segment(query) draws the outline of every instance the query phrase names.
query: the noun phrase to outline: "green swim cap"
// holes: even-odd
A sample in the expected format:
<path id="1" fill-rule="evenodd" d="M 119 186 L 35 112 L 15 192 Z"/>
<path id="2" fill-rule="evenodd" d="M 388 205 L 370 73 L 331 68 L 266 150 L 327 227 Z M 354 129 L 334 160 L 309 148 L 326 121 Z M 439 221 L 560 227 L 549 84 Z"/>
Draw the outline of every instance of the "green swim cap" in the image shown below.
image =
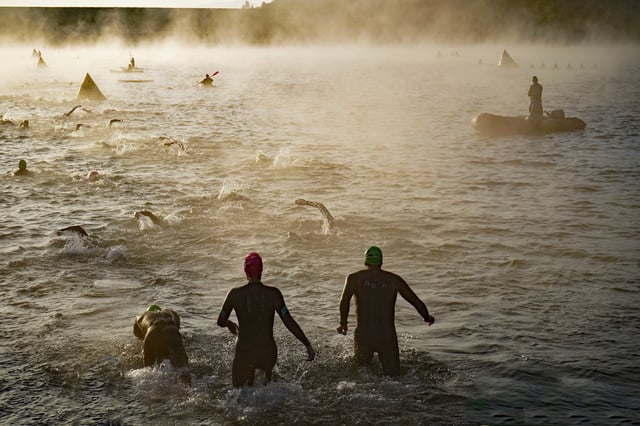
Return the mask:
<path id="1" fill-rule="evenodd" d="M 25 160 L 23 159 L 22 158 L 19 162 L 19 169 L 21 170 L 25 170 L 27 168 L 27 164 Z"/>
<path id="2" fill-rule="evenodd" d="M 148 307 L 147 311 L 160 311 L 161 309 L 158 305 L 154 304 L 153 304 Z"/>
<path id="3" fill-rule="evenodd" d="M 372 246 L 365 252 L 365 265 L 382 265 L 383 257 L 382 252 L 380 248 L 376 246 Z"/>

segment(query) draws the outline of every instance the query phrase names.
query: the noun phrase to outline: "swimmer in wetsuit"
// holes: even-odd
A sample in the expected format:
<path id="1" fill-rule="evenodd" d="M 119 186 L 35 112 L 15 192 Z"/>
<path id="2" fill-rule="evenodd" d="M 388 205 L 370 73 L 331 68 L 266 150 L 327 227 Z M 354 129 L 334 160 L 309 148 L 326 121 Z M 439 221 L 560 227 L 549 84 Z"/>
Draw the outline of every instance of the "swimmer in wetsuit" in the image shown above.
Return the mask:
<path id="1" fill-rule="evenodd" d="M 373 354 L 377 352 L 381 363 L 384 375 L 393 376 L 400 375 L 399 352 L 394 320 L 395 305 L 398 293 L 415 308 L 430 326 L 436 321 L 430 314 L 426 306 L 411 289 L 405 281 L 399 276 L 381 269 L 382 261 L 382 252 L 378 247 L 372 246 L 365 252 L 365 263 L 366 269 L 353 273 L 347 276 L 340 303 L 340 325 L 336 328 L 339 333 L 346 335 L 348 327 L 347 323 L 351 298 L 355 296 L 357 316 L 357 323 L 354 335 L 354 349 L 356 362 L 361 365 L 371 365 Z"/>
<path id="2" fill-rule="evenodd" d="M 240 387 L 245 385 L 252 386 L 254 381 L 256 369 L 264 371 L 266 382 L 270 382 L 272 377 L 272 371 L 277 359 L 277 347 L 273 335 L 274 316 L 276 311 L 289 331 L 305 345 L 308 356 L 307 360 L 312 361 L 315 357 L 315 351 L 299 325 L 290 314 L 279 289 L 261 284 L 261 276 L 263 267 L 261 257 L 256 253 L 250 253 L 245 259 L 244 269 L 249 282 L 244 286 L 233 288 L 227 295 L 216 323 L 222 327 L 226 327 L 237 337 L 232 369 L 232 383 L 234 387 Z M 239 325 L 228 319 L 233 310 L 235 310 Z"/>
<path id="3" fill-rule="evenodd" d="M 19 169 L 14 172 L 14 176 L 28 176 L 32 173 L 27 169 L 27 164 L 25 160 L 23 159 L 22 158 L 19 162 L 18 168 Z"/>
<path id="4" fill-rule="evenodd" d="M 144 341 L 143 346 L 144 367 L 153 366 L 161 363 L 165 360 L 169 360 L 173 368 L 178 369 L 183 369 L 181 377 L 185 382 L 190 383 L 190 377 L 188 373 L 188 359 L 179 330 L 180 326 L 180 319 L 178 315 L 174 310 L 168 309 L 162 309 L 157 305 L 151 305 L 144 313 L 136 317 L 133 327 L 133 332 L 135 336 Z"/>

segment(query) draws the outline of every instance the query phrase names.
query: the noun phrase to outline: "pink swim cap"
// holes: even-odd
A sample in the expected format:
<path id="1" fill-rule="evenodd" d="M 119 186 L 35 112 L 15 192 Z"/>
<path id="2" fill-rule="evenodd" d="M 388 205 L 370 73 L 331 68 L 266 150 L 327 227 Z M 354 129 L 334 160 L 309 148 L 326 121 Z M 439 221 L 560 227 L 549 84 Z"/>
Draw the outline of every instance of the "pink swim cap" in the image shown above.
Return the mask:
<path id="1" fill-rule="evenodd" d="M 252 252 L 245 257 L 244 268 L 245 273 L 248 277 L 253 276 L 261 276 L 263 268 L 262 259 L 258 253 Z"/>

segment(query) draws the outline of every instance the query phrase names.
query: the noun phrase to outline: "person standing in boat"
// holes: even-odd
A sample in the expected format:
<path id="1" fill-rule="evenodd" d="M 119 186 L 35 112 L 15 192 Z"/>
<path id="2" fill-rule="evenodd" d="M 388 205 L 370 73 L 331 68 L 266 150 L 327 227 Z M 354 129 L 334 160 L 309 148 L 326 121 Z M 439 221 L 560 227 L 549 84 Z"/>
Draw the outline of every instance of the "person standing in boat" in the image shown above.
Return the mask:
<path id="1" fill-rule="evenodd" d="M 529 89 L 528 94 L 530 99 L 529 114 L 529 119 L 541 119 L 543 114 L 542 101 L 542 92 L 543 88 L 538 82 L 537 76 L 532 76 L 532 84 Z"/>

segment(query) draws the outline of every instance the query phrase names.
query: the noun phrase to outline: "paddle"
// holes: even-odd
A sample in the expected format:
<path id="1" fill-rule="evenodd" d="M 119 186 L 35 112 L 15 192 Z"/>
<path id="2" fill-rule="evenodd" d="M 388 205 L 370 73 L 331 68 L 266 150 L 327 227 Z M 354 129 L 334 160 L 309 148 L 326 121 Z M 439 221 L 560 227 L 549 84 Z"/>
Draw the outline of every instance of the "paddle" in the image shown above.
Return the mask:
<path id="1" fill-rule="evenodd" d="M 216 71 L 212 74 L 211 73 L 211 77 L 215 76 L 221 72 L 218 70 Z"/>

